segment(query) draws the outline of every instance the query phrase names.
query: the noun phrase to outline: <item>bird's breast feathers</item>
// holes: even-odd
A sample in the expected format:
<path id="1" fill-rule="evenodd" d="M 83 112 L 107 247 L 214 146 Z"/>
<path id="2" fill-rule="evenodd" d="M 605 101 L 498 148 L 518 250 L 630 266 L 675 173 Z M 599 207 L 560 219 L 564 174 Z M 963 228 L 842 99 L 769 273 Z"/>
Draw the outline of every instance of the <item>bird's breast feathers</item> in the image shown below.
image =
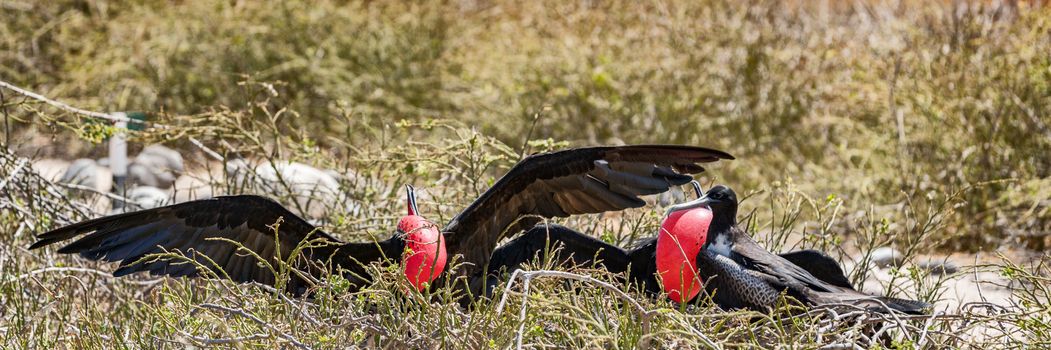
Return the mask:
<path id="1" fill-rule="evenodd" d="M 731 255 L 732 243 L 728 234 L 720 233 L 715 236 L 710 246 L 710 249 L 717 254 L 723 256 L 730 257 Z"/>

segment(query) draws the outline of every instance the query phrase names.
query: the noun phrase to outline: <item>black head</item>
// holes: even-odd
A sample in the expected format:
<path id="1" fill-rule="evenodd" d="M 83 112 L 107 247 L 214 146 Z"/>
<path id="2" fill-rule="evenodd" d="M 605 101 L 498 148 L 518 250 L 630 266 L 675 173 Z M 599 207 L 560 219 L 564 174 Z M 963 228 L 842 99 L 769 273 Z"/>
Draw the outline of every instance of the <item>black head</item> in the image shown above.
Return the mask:
<path id="1" fill-rule="evenodd" d="M 730 188 L 722 185 L 718 185 L 710 189 L 707 193 L 706 198 L 709 206 L 713 212 L 717 221 L 722 221 L 718 219 L 728 220 L 727 223 L 732 224 L 736 223 L 737 210 L 738 206 L 738 200 L 735 192 Z"/>
<path id="2" fill-rule="evenodd" d="M 736 224 L 736 219 L 738 203 L 736 193 L 728 187 L 720 185 L 714 187 L 706 193 L 701 190 L 700 185 L 694 182 L 693 186 L 699 198 L 695 200 L 671 206 L 668 209 L 668 214 L 676 211 L 685 210 L 701 207 L 707 207 L 713 212 L 713 219 L 712 224 L 714 229 L 725 229 Z"/>
<path id="3" fill-rule="evenodd" d="M 717 185 L 708 191 L 707 195 L 713 203 L 716 202 L 724 202 L 731 203 L 735 205 L 737 204 L 737 197 L 735 192 L 731 188 L 721 185 Z"/>

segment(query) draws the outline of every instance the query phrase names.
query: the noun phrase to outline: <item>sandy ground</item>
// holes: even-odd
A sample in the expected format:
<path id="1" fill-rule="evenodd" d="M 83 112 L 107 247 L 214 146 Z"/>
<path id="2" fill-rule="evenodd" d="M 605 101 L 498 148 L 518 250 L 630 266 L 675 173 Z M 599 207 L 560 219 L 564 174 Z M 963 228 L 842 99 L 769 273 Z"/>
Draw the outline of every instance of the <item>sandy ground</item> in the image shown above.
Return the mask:
<path id="1" fill-rule="evenodd" d="M 939 285 L 935 300 L 926 300 L 934 302 L 936 311 L 951 312 L 968 303 L 986 302 L 1008 307 L 1012 299 L 1011 281 L 999 273 L 999 269 L 989 266 L 1001 261 L 990 253 L 976 255 L 956 254 L 949 256 L 921 256 L 913 260 L 931 259 L 939 262 L 944 261 L 956 267 L 957 271 L 951 274 L 940 274 L 932 273 L 924 278 L 927 285 Z M 883 294 L 890 286 L 907 289 L 909 295 L 916 295 L 916 288 L 908 277 L 896 274 L 894 268 L 870 266 L 870 272 L 860 289 L 873 294 Z M 846 270 L 851 272 L 852 266 L 845 266 Z M 907 268 L 911 265 L 907 264 L 902 267 Z"/>

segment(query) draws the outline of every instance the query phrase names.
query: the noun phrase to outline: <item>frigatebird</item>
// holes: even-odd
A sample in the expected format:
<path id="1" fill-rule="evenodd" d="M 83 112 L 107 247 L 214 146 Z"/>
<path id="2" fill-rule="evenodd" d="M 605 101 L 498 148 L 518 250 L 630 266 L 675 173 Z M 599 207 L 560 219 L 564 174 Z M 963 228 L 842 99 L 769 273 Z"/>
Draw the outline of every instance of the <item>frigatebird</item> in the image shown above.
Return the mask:
<path id="1" fill-rule="evenodd" d="M 692 203 L 689 207 L 708 209 L 714 214 L 711 223 L 711 234 L 697 258 L 697 263 L 703 276 L 709 276 L 708 290 L 713 291 L 712 298 L 717 304 L 737 308 L 764 309 L 773 308 L 778 296 L 784 293 L 807 305 L 848 304 L 876 311 L 896 311 L 911 314 L 923 314 L 930 308 L 930 304 L 920 301 L 869 295 L 858 291 L 848 284 L 831 283 L 802 267 L 759 246 L 749 234 L 738 226 L 736 220 L 738 205 L 736 193 L 727 186 L 716 186 L 711 189 L 706 196 Z"/>
<path id="2" fill-rule="evenodd" d="M 493 287 L 494 278 L 504 271 L 511 271 L 541 254 L 554 253 L 557 262 L 579 265 L 594 264 L 616 274 L 627 272 L 628 279 L 643 290 L 652 295 L 664 292 L 674 301 L 681 303 L 693 300 L 703 287 L 714 303 L 725 309 L 749 309 L 764 311 L 774 307 L 782 292 L 808 305 L 837 304 L 850 304 L 878 311 L 894 310 L 914 314 L 922 313 L 931 306 L 924 302 L 864 294 L 854 289 L 837 262 L 822 252 L 815 250 L 803 250 L 776 255 L 762 248 L 744 231 L 736 225 L 737 203 L 736 195 L 729 187 L 717 186 L 704 195 L 695 183 L 699 199 L 669 208 L 657 237 L 645 239 L 635 248 L 627 250 L 566 227 L 552 224 L 538 225 L 497 250 L 489 267 L 489 288 Z"/>
<path id="3" fill-rule="evenodd" d="M 85 235 L 57 250 L 61 253 L 78 253 L 87 259 L 120 262 L 115 277 L 148 270 L 153 275 L 209 277 L 193 264 L 171 259 L 148 259 L 158 253 L 177 252 L 204 265 L 217 275 L 241 282 L 256 282 L 275 285 L 278 259 L 291 260 L 291 267 L 307 274 L 292 274 L 286 289 L 295 294 L 306 293 L 326 265 L 346 277 L 356 289 L 371 281 L 363 266 L 371 262 L 400 257 L 404 272 L 416 288 L 422 288 L 441 274 L 446 260 L 460 255 L 463 262 L 451 277 L 484 276 L 484 270 L 498 242 L 506 236 L 535 225 L 544 218 L 613 211 L 645 206 L 640 196 L 660 193 L 693 180 L 689 174 L 704 172 L 701 164 L 734 157 L 724 152 L 708 148 L 674 145 L 631 145 L 625 146 L 579 148 L 531 155 L 521 161 L 439 231 L 435 225 L 419 216 L 411 187 L 409 191 L 409 215 L 400 220 L 397 231 L 389 239 L 377 242 L 343 242 L 304 220 L 273 200 L 255 195 L 225 196 L 88 220 L 41 234 L 30 250 Z M 298 259 L 288 259 L 293 254 L 298 254 Z"/>

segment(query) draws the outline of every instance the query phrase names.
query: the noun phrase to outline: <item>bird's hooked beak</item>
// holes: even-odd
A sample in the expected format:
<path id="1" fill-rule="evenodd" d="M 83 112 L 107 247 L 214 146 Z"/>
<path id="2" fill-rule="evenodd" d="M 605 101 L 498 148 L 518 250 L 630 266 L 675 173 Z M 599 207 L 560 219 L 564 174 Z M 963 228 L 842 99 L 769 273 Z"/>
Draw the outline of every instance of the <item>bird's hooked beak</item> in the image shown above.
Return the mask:
<path id="1" fill-rule="evenodd" d="M 692 181 L 691 184 L 698 198 L 694 200 L 670 206 L 667 210 L 665 214 L 666 217 L 673 212 L 682 210 L 686 210 L 696 208 L 710 208 L 711 199 L 707 195 L 697 181 Z"/>
<path id="2" fill-rule="evenodd" d="M 406 185 L 407 201 L 407 215 L 418 215 L 419 211 L 418 210 L 416 198 L 415 189 L 412 185 Z"/>
<path id="3" fill-rule="evenodd" d="M 702 188 L 698 181 L 694 180 L 690 182 L 690 183 L 694 190 L 697 198 L 701 198 L 704 197 L 705 193 Z"/>

